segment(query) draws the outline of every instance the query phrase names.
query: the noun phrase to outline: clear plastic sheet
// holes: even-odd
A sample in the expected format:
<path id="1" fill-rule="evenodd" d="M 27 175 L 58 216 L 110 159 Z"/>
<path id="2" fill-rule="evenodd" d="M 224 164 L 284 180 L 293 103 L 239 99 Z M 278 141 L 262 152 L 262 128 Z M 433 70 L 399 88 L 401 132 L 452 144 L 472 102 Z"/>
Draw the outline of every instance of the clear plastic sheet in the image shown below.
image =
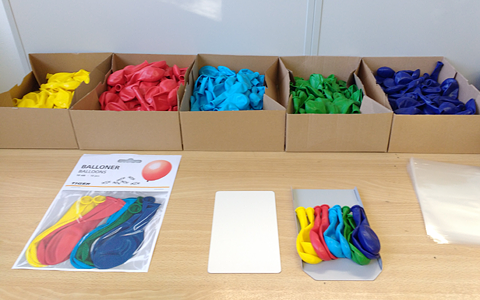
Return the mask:
<path id="1" fill-rule="evenodd" d="M 422 212 L 427 233 L 434 241 L 440 244 L 461 244 L 480 245 L 480 167 L 437 162 L 415 158 L 411 158 L 408 165 L 408 169 Z"/>

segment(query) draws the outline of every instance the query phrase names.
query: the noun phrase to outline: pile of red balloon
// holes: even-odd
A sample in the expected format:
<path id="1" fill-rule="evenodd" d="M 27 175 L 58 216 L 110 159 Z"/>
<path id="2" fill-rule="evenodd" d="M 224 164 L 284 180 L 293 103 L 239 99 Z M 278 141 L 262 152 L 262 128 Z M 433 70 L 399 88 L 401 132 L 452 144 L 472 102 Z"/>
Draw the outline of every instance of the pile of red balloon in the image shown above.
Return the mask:
<path id="1" fill-rule="evenodd" d="M 122 111 L 177 111 L 177 92 L 179 87 L 184 84 L 184 79 L 187 68 L 180 68 L 176 65 L 169 67 L 165 61 L 161 61 L 149 63 L 146 61 L 138 65 L 130 65 L 111 74 L 107 79 L 108 89 L 100 97 L 99 101 L 103 110 Z"/>

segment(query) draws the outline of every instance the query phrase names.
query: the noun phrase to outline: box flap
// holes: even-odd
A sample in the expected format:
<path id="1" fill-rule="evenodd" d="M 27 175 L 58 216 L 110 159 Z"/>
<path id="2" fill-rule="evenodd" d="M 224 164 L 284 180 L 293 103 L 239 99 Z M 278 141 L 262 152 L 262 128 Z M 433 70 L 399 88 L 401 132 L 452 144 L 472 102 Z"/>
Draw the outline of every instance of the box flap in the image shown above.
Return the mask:
<path id="1" fill-rule="evenodd" d="M 354 71 L 358 68 L 361 61 L 361 57 L 345 56 L 283 56 L 279 59 L 283 61 L 285 67 L 292 72 L 295 77 L 301 77 L 307 80 L 312 73 L 320 74 L 326 77 L 333 74 L 340 80 L 348 81 Z"/>
<path id="2" fill-rule="evenodd" d="M 476 114 L 478 115 L 479 113 L 478 108 L 480 107 L 479 105 L 480 93 L 477 88 L 473 85 L 469 84 L 467 79 L 461 74 L 460 73 L 456 73 L 455 79 L 456 79 L 459 85 L 459 92 L 458 99 L 464 103 L 468 102 L 470 99 L 474 99 L 476 103 L 477 109 Z"/>
<path id="3" fill-rule="evenodd" d="M 0 93 L 0 107 L 13 107 L 12 99 L 9 92 L 8 91 L 6 92 Z"/>
<path id="4" fill-rule="evenodd" d="M 391 110 L 391 107 L 389 103 L 386 95 L 383 91 L 381 87 L 376 83 L 376 80 L 372 72 L 363 60 L 359 69 L 359 75 L 362 81 L 364 88 L 364 92 L 371 97 L 381 104 L 385 107 Z"/>
<path id="5" fill-rule="evenodd" d="M 25 76 L 20 85 L 15 85 L 9 92 L 11 96 L 11 99 L 16 98 L 23 98 L 23 96 L 30 92 L 36 91 L 39 90 L 39 86 L 32 71 Z M 12 101 L 12 105 L 8 105 L 13 107 L 13 102 Z"/>
<path id="6" fill-rule="evenodd" d="M 263 110 L 278 110 L 285 111 L 285 107 L 284 107 L 276 101 L 267 95 L 264 95 L 263 102 Z"/>
<path id="7" fill-rule="evenodd" d="M 416 56 L 414 57 L 364 57 L 362 58 L 365 63 L 369 67 L 373 74 L 376 74 L 377 69 L 381 67 L 389 67 L 396 71 L 407 70 L 413 70 L 420 69 L 421 74 L 426 73 L 430 74 L 434 69 L 438 61 L 441 61 L 445 63 L 444 58 L 440 56 Z M 449 76 L 453 76 L 455 75 L 448 72 Z M 445 69 L 449 69 L 448 67 Z"/>
<path id="8" fill-rule="evenodd" d="M 105 63 L 110 64 L 110 60 L 112 53 L 35 53 L 29 54 L 29 58 L 32 69 L 39 84 L 42 84 L 46 82 L 46 76 L 49 72 L 51 74 L 59 72 L 76 72 L 82 69 L 90 72 L 94 70 L 97 66 L 102 65 L 102 70 L 105 71 Z"/>
<path id="9" fill-rule="evenodd" d="M 360 109 L 361 113 L 364 114 L 374 114 L 385 113 L 389 113 L 393 115 L 393 112 L 388 108 L 380 104 L 371 98 L 367 96 L 364 96 L 363 99 Z"/>
<path id="10" fill-rule="evenodd" d="M 280 58 L 279 60 L 279 64 L 277 76 L 278 92 L 278 99 L 277 99 L 280 104 L 286 108 L 287 108 L 288 103 L 290 94 L 290 83 L 291 79 L 290 76 L 293 76 L 290 71 L 286 68 L 282 60 Z"/>

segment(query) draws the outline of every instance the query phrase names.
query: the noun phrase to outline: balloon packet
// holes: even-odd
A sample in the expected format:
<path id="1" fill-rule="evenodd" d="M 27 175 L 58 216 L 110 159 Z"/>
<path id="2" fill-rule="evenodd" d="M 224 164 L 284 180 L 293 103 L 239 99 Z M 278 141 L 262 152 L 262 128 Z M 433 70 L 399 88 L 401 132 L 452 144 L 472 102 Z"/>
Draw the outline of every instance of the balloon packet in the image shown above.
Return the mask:
<path id="1" fill-rule="evenodd" d="M 12 268 L 20 269 L 78 271 L 147 272 L 152 258 L 154 249 L 181 159 L 181 155 L 149 155 L 117 154 L 103 155 L 85 154 L 80 159 L 47 211 Z"/>

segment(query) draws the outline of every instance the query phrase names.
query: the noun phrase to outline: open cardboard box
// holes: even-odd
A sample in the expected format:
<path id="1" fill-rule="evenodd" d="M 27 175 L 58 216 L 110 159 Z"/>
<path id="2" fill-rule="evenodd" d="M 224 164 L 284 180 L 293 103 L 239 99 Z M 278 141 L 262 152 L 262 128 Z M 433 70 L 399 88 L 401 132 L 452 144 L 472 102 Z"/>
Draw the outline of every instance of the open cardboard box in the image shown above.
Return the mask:
<path id="1" fill-rule="evenodd" d="M 72 107 L 70 112 L 78 143 L 80 149 L 105 150 L 182 150 L 182 144 L 180 124 L 180 119 L 178 111 L 105 111 L 100 109 L 99 96 L 108 89 L 106 81 L 111 71 L 100 85 L 81 101 Z M 112 72 L 122 69 L 129 65 L 137 65 L 143 63 L 146 59 L 149 63 L 164 60 L 171 67 L 176 64 L 180 68 L 188 67 L 186 77 L 194 61 L 196 55 L 171 55 L 149 54 L 120 54 L 114 53 L 112 57 Z M 184 91 L 184 86 L 181 86 L 177 93 L 177 101 L 181 101 Z"/>
<path id="2" fill-rule="evenodd" d="M 184 150 L 231 151 L 284 151 L 285 113 L 285 108 L 277 102 L 277 83 L 278 57 L 268 56 L 243 56 L 198 54 L 187 82 L 185 94 L 181 104 L 180 113 Z M 237 111 L 190 111 L 190 99 L 200 68 L 207 65 L 215 67 L 225 66 L 236 72 L 242 69 L 246 68 L 265 76 L 266 89 L 263 100 L 263 110 Z"/>
<path id="3" fill-rule="evenodd" d="M 438 79 L 440 83 L 449 78 L 455 78 L 459 84 L 459 100 L 465 103 L 473 97 L 477 104 L 477 114 L 473 115 L 404 115 L 394 114 L 388 152 L 431 153 L 480 153 L 480 116 L 478 112 L 480 100 L 480 92 L 472 85 L 443 57 L 364 57 L 362 64 L 368 71 L 360 75 L 368 94 L 386 107 L 390 108 L 387 96 L 376 82 L 374 75 L 377 69 L 384 66 L 390 67 L 396 71 L 420 69 L 421 74 L 427 73 L 431 74 L 439 60 L 444 63 Z"/>
<path id="4" fill-rule="evenodd" d="M 111 53 L 40 53 L 38 54 L 29 54 L 32 71 L 25 76 L 21 84 L 14 87 L 8 91 L 0 94 L 0 148 L 78 148 L 73 127 L 68 109 L 24 108 L 13 107 L 13 98 L 21 98 L 27 93 L 39 90 L 40 85 L 46 82 L 46 73 L 75 72 L 84 69 L 90 72 L 90 84 L 83 83 L 74 91 L 71 107 L 89 92 L 94 89 L 97 84 L 102 81 L 106 73 L 110 69 Z"/>
<path id="5" fill-rule="evenodd" d="M 279 80 L 279 97 L 282 103 L 286 103 L 287 112 L 286 123 L 286 151 L 299 152 L 386 152 L 388 146 L 392 116 L 392 111 L 374 100 L 364 90 L 358 75 L 361 71 L 361 57 L 313 56 L 292 56 L 288 57 L 280 57 Z M 303 78 L 307 80 L 312 73 L 321 74 L 325 77 L 334 74 L 338 79 L 346 81 L 348 86 L 355 84 L 364 91 L 362 104 L 360 108 L 361 114 L 294 114 L 293 102 L 290 93 L 290 83 L 294 76 Z"/>
<path id="6" fill-rule="evenodd" d="M 323 261 L 318 264 L 309 264 L 304 262 L 300 259 L 303 271 L 316 280 L 375 280 L 383 270 L 383 265 L 381 257 L 376 259 L 372 259 L 367 265 L 359 265 L 347 258 L 339 258 L 335 260 Z M 336 205 L 351 207 L 357 205 L 364 207 L 359 195 L 357 188 L 353 189 L 338 190 L 318 189 L 292 189 L 293 205 L 294 212 L 299 207 L 314 207 L 318 205 L 326 204 L 332 207 Z M 297 219 L 296 226 L 298 235 L 301 228 Z"/>

